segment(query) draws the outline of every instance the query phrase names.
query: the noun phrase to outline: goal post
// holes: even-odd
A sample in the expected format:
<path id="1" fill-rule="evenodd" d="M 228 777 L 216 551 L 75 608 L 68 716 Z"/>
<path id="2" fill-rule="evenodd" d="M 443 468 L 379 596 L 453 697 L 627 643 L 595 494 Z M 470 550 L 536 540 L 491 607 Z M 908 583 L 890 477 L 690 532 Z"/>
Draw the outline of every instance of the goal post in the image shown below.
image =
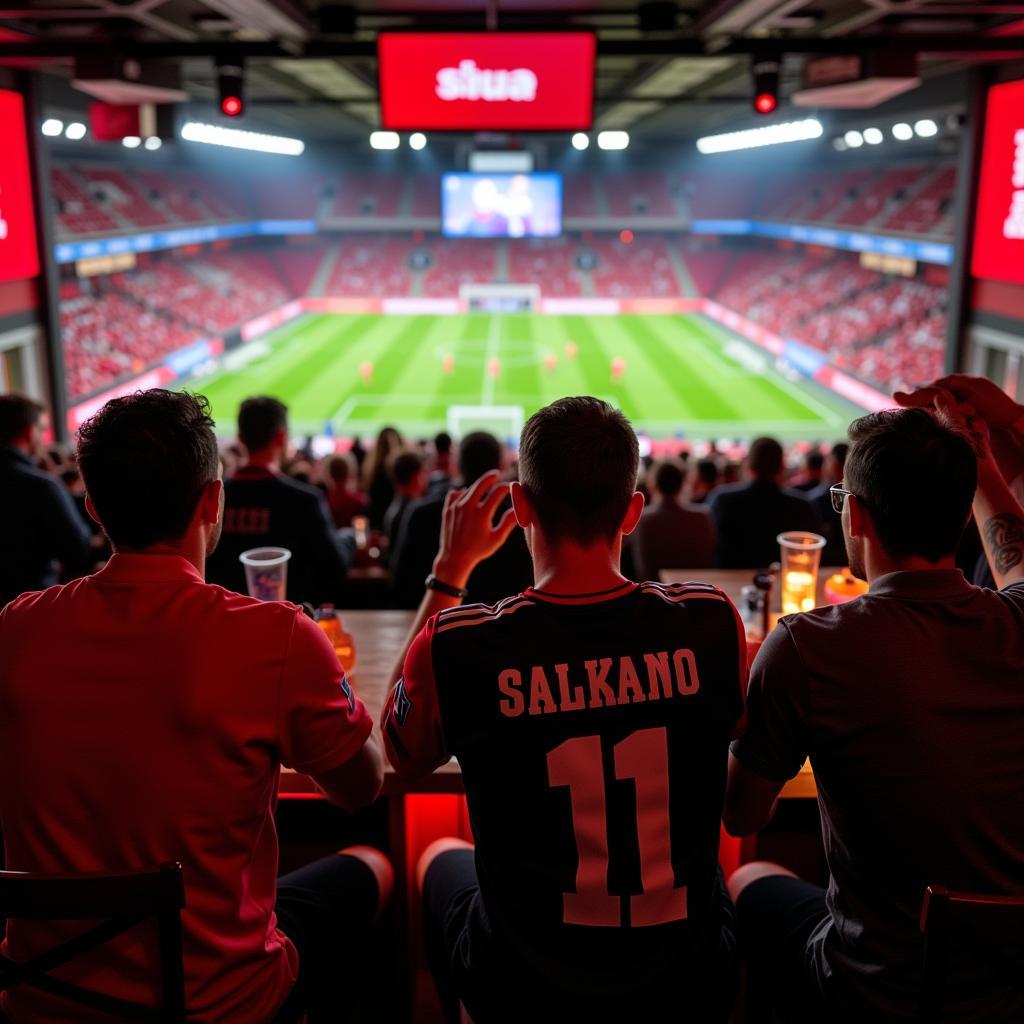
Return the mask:
<path id="1" fill-rule="evenodd" d="M 530 312 L 539 310 L 541 291 L 538 284 L 470 284 L 461 284 L 459 292 L 460 299 L 466 311 L 499 313 L 512 312 Z"/>
<path id="2" fill-rule="evenodd" d="M 505 443 L 516 447 L 525 421 L 524 407 L 512 405 L 453 405 L 448 407 L 447 416 L 448 432 L 457 440 L 474 431 L 487 431 Z"/>

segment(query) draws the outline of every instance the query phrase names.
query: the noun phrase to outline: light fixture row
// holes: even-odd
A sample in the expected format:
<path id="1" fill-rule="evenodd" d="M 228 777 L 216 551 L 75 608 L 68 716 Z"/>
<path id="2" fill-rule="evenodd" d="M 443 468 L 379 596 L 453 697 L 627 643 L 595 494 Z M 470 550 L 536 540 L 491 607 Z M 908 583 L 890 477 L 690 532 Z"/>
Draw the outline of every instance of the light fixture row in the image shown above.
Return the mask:
<path id="1" fill-rule="evenodd" d="M 886 135 L 882 128 L 875 126 L 870 126 L 861 130 L 851 129 L 833 140 L 833 147 L 838 151 L 856 150 L 866 146 L 879 146 L 886 140 Z M 912 122 L 899 122 L 890 126 L 889 133 L 892 139 L 899 142 L 906 142 L 918 138 L 924 139 L 936 137 L 940 130 L 937 122 L 929 117 Z"/>

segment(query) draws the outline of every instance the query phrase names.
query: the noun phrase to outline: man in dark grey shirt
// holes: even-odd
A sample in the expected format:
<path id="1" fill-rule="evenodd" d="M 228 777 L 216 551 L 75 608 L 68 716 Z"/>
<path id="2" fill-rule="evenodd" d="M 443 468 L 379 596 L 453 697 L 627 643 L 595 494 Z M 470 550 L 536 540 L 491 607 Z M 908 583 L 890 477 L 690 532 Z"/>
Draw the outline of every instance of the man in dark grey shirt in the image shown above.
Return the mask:
<path id="1" fill-rule="evenodd" d="M 759 862 L 741 867 L 729 881 L 756 977 L 777 989 L 776 1000 L 800 1020 L 857 1021 L 911 1020 L 916 1014 L 922 952 L 918 920 L 926 885 L 1007 895 L 1024 893 L 1024 517 L 985 444 L 978 459 L 964 431 L 954 431 L 920 408 L 864 416 L 849 428 L 852 443 L 842 485 L 835 488 L 852 572 L 870 583 L 869 594 L 844 605 L 784 618 L 760 650 L 750 673 L 747 731 L 732 747 L 725 826 L 736 835 L 750 834 L 770 821 L 778 791 L 809 755 L 815 775 L 830 882 L 825 892 L 778 866 Z M 1024 1020 L 1024 962 L 1019 955 L 992 958 L 953 947 L 946 987 L 948 1020 Z M 954 566 L 954 554 L 973 501 L 1000 591 L 976 589 Z"/>
<path id="2" fill-rule="evenodd" d="M 44 408 L 40 403 L 23 396 L 11 394 L 0 396 L 0 559 L 0 607 L 24 592 L 45 589 L 59 581 L 58 562 L 69 575 L 85 570 L 92 535 L 61 480 L 37 468 L 36 455 L 41 443 Z"/>

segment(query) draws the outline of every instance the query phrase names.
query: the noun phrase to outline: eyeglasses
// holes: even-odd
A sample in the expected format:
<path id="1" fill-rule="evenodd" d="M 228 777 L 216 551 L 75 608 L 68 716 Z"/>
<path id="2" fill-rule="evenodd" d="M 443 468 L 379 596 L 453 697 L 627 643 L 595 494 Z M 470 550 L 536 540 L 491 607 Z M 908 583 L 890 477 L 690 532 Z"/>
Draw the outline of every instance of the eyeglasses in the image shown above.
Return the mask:
<path id="1" fill-rule="evenodd" d="M 840 485 L 831 485 L 829 490 L 832 508 L 838 514 L 842 514 L 845 502 L 847 496 L 854 494 Z"/>

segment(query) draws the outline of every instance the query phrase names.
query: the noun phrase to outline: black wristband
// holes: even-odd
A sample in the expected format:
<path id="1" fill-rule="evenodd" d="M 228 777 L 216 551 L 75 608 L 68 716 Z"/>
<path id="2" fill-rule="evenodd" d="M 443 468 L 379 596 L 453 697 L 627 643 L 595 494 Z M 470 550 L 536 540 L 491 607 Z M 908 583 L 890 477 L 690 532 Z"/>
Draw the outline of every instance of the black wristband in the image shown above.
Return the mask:
<path id="1" fill-rule="evenodd" d="M 428 589 L 433 589 L 452 597 L 463 599 L 468 595 L 468 591 L 464 588 L 459 588 L 440 579 L 431 573 L 426 577 L 424 586 Z"/>

